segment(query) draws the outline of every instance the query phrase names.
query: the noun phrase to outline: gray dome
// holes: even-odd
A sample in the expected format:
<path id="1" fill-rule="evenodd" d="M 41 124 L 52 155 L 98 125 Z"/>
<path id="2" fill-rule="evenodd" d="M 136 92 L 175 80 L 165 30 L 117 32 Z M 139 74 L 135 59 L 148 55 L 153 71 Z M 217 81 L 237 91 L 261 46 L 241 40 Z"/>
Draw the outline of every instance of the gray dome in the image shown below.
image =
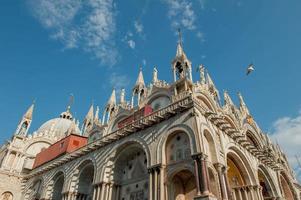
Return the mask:
<path id="1" fill-rule="evenodd" d="M 69 129 L 73 126 L 75 122 L 72 121 L 72 120 L 64 118 L 54 118 L 56 119 L 52 119 L 44 123 L 37 131 L 38 133 L 47 134 L 47 135 L 57 137 L 57 139 L 63 138 L 63 137 L 67 136 Z M 80 134 L 80 130 L 79 130 L 78 126 L 74 126 L 76 131 L 71 133 Z"/>

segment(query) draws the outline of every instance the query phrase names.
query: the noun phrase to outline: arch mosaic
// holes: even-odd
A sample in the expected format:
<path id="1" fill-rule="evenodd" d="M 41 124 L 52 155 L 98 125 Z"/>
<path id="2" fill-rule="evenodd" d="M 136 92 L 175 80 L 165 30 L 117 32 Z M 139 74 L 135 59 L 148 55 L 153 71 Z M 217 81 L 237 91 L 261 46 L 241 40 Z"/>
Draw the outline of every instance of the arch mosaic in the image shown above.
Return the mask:
<path id="1" fill-rule="evenodd" d="M 178 125 L 174 126 L 167 130 L 167 133 L 161 136 L 157 145 L 157 150 L 158 148 L 157 155 L 157 163 L 167 164 L 166 163 L 166 144 L 169 137 L 170 136 L 177 133 L 183 133 L 188 135 L 191 151 L 191 154 L 195 154 L 193 153 L 197 152 L 197 147 L 195 137 L 195 135 L 193 131 L 189 126 L 182 124 L 180 125 Z"/>

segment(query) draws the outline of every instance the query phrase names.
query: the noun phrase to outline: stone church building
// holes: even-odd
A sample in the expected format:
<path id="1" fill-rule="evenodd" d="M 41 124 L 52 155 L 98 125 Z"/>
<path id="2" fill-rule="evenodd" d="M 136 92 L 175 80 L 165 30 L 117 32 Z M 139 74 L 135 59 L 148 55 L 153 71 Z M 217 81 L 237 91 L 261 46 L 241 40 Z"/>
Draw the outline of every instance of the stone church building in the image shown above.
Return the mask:
<path id="1" fill-rule="evenodd" d="M 121 90 L 119 98 L 113 91 L 99 119 L 99 109 L 91 106 L 84 120 L 81 124 L 73 118 L 70 106 L 57 118 L 47 121 L 37 130 L 31 134 L 28 133 L 32 120 L 34 105 L 29 108 L 22 118 L 14 135 L 0 149 L 0 200 L 195 200 L 207 199 L 214 200 L 300 200 L 301 189 L 283 151 L 269 139 L 268 135 L 259 128 L 252 116 L 241 94 L 237 94 L 240 102 L 238 106 L 234 104 L 227 92 L 223 93 L 223 103 L 213 81 L 203 65 L 199 66 L 199 80 L 192 80 L 192 66 L 183 49 L 183 45 L 180 41 L 177 45 L 176 55 L 171 64 L 173 80 L 170 84 L 158 78 L 158 69 L 154 68 L 151 84 L 145 84 L 142 71 L 140 69 L 136 83 L 132 89 L 130 102 L 126 100 L 125 90 Z"/>

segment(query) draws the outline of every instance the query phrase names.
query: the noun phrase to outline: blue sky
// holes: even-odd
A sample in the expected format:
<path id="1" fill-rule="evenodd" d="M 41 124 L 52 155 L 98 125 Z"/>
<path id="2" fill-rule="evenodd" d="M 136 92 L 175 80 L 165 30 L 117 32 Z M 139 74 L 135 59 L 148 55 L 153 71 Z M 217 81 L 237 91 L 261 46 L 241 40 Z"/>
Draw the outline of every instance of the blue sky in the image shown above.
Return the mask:
<path id="1" fill-rule="evenodd" d="M 119 88 L 126 87 L 129 94 L 138 73 L 139 67 L 142 66 L 146 81 L 150 81 L 153 67 L 157 65 L 160 79 L 171 80 L 172 75 L 170 63 L 175 54 L 177 37 L 176 29 L 181 26 L 185 50 L 195 69 L 199 64 L 205 64 L 220 92 L 226 89 L 237 103 L 236 92 L 241 91 L 253 116 L 264 131 L 269 132 L 273 138 L 278 138 L 279 142 L 289 155 L 289 159 L 294 163 L 292 155 L 300 153 L 301 140 L 301 86 L 299 82 L 301 70 L 301 24 L 301 1 L 297 0 L 284 1 L 280 0 L 252 0 L 247 1 L 237 0 L 220 1 L 216 0 L 131 0 L 127 1 L 115 0 L 61 0 L 3 0 L 0 7 L 1 16 L 0 21 L 0 122 L 0 140 L 4 141 L 12 135 L 22 115 L 35 98 L 36 106 L 31 131 L 35 130 L 44 122 L 59 115 L 66 108 L 70 92 L 75 95 L 75 100 L 72 110 L 76 118 L 83 119 L 92 101 L 102 108 L 109 96 L 113 87 Z M 251 76 L 245 77 L 245 68 L 252 61 L 257 69 Z M 198 79 L 198 73 L 194 73 L 194 80 Z"/>

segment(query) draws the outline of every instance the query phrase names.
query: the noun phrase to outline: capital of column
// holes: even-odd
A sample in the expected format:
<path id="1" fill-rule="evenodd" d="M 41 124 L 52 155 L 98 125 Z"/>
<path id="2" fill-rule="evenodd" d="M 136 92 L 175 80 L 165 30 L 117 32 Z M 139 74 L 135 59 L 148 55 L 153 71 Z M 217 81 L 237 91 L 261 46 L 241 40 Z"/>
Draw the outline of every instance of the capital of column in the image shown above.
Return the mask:
<path id="1" fill-rule="evenodd" d="M 162 164 L 155 164 L 157 165 L 150 166 L 148 169 L 148 173 L 151 173 L 155 171 L 159 172 L 162 166 Z"/>
<path id="2" fill-rule="evenodd" d="M 196 153 L 192 155 L 191 155 L 193 160 L 207 160 L 208 156 L 202 152 L 198 153 Z"/>

